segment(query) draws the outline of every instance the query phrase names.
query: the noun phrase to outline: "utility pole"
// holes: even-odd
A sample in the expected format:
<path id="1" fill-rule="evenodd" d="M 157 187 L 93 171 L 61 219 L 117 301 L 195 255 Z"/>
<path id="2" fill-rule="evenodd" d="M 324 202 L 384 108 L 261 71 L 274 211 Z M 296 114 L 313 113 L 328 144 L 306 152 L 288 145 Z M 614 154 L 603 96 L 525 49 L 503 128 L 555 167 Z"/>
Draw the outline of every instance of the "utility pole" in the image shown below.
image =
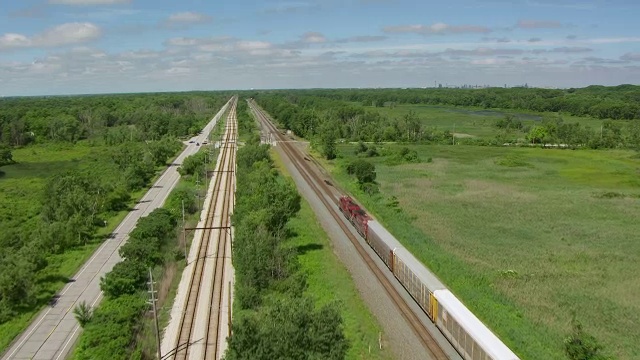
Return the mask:
<path id="1" fill-rule="evenodd" d="M 151 302 L 153 310 L 155 327 L 156 332 L 157 354 L 159 360 L 162 359 L 161 352 L 161 347 L 159 329 L 158 317 L 157 310 L 153 279 L 152 272 L 151 268 L 149 268 L 149 281 L 150 291 L 149 291 L 151 298 L 150 302 Z"/>
<path id="2" fill-rule="evenodd" d="M 232 333 L 232 323 L 231 304 L 231 293 L 232 289 L 231 285 L 231 281 L 229 281 L 228 284 L 228 332 L 228 336 L 231 337 Z"/>
<path id="3" fill-rule="evenodd" d="M 187 250 L 186 240 L 185 225 L 185 215 L 184 204 L 184 200 L 182 200 L 182 239 L 184 247 L 185 264 L 186 263 L 188 263 Z"/>

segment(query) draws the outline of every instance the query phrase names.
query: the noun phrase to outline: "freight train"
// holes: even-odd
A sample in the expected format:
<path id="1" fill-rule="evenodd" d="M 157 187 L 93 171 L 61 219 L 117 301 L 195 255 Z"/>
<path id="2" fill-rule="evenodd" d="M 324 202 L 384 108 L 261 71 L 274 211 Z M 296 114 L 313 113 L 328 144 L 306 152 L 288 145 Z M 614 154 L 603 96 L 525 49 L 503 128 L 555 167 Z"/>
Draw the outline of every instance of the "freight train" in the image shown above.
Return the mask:
<path id="1" fill-rule="evenodd" d="M 446 288 L 444 284 L 407 250 L 379 223 L 368 216 L 366 212 L 348 196 L 342 196 L 339 200 L 339 209 L 369 245 L 378 255 L 416 302 L 465 360 L 519 360 L 519 358 Z"/>

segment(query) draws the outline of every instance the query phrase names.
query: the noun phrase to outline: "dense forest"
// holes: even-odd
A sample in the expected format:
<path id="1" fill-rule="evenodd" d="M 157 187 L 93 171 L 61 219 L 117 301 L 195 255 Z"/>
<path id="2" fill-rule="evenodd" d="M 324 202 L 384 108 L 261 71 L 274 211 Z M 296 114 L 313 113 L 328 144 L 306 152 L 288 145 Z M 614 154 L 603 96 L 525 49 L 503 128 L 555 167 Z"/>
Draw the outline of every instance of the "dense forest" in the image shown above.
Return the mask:
<path id="1" fill-rule="evenodd" d="M 106 225 L 108 219 L 131 206 L 132 194 L 148 186 L 151 180 L 183 146 L 177 139 L 196 133 L 228 99 L 225 94 L 182 93 L 178 94 L 147 94 L 0 99 L 0 167 L 0 223 L 0 320 L 0 324 L 47 303 L 52 295 L 51 284 L 58 281 L 61 255 L 70 250 L 103 240 L 105 236 L 97 236 L 98 230 Z M 19 151 L 30 156 L 43 152 L 54 161 L 46 163 L 35 161 L 33 167 L 14 156 Z M 31 172 L 23 180 L 35 185 L 33 193 L 26 192 L 15 180 L 27 173 L 26 169 Z M 111 288 L 125 285 L 108 281 Z"/>

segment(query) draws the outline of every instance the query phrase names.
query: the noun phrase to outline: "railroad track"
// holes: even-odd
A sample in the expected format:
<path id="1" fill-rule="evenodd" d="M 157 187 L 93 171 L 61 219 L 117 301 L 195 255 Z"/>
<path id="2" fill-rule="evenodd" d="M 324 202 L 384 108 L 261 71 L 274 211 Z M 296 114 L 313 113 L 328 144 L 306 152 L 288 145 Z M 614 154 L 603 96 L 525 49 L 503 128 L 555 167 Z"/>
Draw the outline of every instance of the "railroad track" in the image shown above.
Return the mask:
<path id="1" fill-rule="evenodd" d="M 225 265 L 228 260 L 227 247 L 231 232 L 230 214 L 233 206 L 232 194 L 234 190 L 237 126 L 236 115 L 237 97 L 231 105 L 227 118 L 223 139 L 220 145 L 220 153 L 215 170 L 213 192 L 199 241 L 193 245 L 198 246 L 196 258 L 192 262 L 192 271 L 187 295 L 178 330 L 175 351 L 169 356 L 162 357 L 179 360 L 186 359 L 218 359 L 222 356 L 220 349 L 220 334 L 221 326 L 220 322 L 221 318 L 225 272 Z"/>
<path id="2" fill-rule="evenodd" d="M 249 105 L 259 121 L 272 133 L 279 145 L 317 196 L 322 202 L 353 245 L 365 263 L 381 284 L 393 302 L 421 341 L 423 345 L 430 353 L 431 359 L 444 360 L 449 358 L 438 343 L 424 326 L 418 317 L 395 289 L 391 282 L 368 254 L 365 249 L 342 220 L 343 216 L 338 210 L 338 199 L 330 188 L 325 182 L 310 166 L 303 156 L 286 137 L 282 135 L 269 119 L 265 112 L 251 100 Z"/>

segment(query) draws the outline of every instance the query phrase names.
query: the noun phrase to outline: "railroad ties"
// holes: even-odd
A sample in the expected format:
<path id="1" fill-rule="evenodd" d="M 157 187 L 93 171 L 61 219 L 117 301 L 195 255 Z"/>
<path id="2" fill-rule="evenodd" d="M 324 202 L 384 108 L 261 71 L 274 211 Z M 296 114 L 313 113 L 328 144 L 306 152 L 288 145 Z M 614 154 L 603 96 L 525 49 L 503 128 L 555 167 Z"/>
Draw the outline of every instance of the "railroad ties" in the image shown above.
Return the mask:
<path id="1" fill-rule="evenodd" d="M 162 359 L 220 359 L 226 348 L 226 339 L 230 331 L 230 316 L 232 297 L 233 270 L 231 266 L 231 250 L 232 232 L 230 216 L 232 214 L 235 201 L 235 175 L 237 124 L 236 112 L 237 98 L 235 98 L 230 107 L 215 169 L 212 175 L 200 222 L 197 227 L 190 229 L 195 231 L 186 267 L 183 274 L 172 313 L 171 321 L 165 332 L 162 347 Z"/>

